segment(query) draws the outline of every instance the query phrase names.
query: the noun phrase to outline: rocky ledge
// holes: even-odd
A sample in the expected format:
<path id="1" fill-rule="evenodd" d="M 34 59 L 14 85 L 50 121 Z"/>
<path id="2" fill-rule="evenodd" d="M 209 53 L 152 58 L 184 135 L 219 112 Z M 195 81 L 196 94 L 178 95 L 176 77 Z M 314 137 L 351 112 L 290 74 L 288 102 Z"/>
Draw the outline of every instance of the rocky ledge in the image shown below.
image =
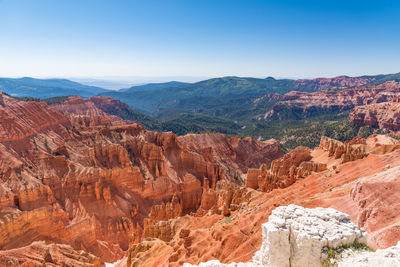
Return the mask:
<path id="1" fill-rule="evenodd" d="M 277 207 L 269 217 L 269 221 L 262 225 L 262 233 L 263 242 L 260 250 L 256 252 L 252 262 L 223 264 L 216 260 L 211 261 L 198 265 L 202 267 L 236 266 L 241 267 L 265 266 L 272 267 L 313 267 L 321 266 L 321 262 L 327 257 L 327 250 L 330 248 L 335 248 L 356 243 L 366 243 L 366 232 L 351 222 L 348 215 L 330 208 L 322 208 L 308 209 L 295 205 Z M 187 263 L 182 267 L 189 267 L 196 266 Z"/>
<path id="2" fill-rule="evenodd" d="M 389 267 L 396 267 L 400 266 L 400 240 L 397 245 L 386 249 L 381 249 L 374 252 L 363 252 L 356 254 L 350 253 L 350 255 L 339 262 L 338 263 L 338 267 L 355 267 L 353 266 L 362 267 L 376 267 L 380 266 Z"/>
<path id="3" fill-rule="evenodd" d="M 42 266 L 50 267 L 63 266 L 86 267 L 100 267 L 101 263 L 99 258 L 82 250 L 74 250 L 71 246 L 63 244 L 48 244 L 44 241 L 36 241 L 28 246 L 5 251 L 3 250 L 0 251 L 0 266 L 4 267 L 19 266 L 29 267 L 32 266 Z"/>

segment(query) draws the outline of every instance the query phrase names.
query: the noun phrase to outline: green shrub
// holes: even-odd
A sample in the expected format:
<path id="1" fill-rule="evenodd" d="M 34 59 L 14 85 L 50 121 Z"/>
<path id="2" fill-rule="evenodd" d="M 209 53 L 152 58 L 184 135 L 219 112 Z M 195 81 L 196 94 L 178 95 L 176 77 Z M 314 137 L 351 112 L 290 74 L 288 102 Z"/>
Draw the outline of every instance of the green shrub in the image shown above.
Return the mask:
<path id="1" fill-rule="evenodd" d="M 370 251 L 374 251 L 365 244 L 361 243 L 354 243 L 350 245 L 346 245 L 336 248 L 329 248 L 327 251 L 327 258 L 322 262 L 322 266 L 325 267 L 338 267 L 337 260 L 340 260 L 341 256 L 341 255 L 345 250 L 350 249 L 355 252 Z M 331 260 L 335 260 L 332 263 Z"/>
<path id="2" fill-rule="evenodd" d="M 47 138 L 44 138 L 43 143 L 46 148 L 48 148 L 48 142 Z"/>

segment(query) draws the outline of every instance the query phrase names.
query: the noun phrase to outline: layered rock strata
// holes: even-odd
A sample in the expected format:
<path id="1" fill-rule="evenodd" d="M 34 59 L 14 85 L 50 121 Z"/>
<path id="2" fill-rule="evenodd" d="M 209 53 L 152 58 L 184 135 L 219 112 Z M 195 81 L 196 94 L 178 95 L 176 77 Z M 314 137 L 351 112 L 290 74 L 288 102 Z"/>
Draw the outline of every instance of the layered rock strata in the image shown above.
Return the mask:
<path id="1" fill-rule="evenodd" d="M 390 101 L 382 103 L 374 104 L 359 106 L 355 107 L 349 116 L 350 121 L 356 124 L 361 125 L 365 125 L 373 127 L 395 131 L 400 131 L 400 97 L 395 97 Z"/>
<path id="2" fill-rule="evenodd" d="M 265 119 L 286 119 L 294 117 L 299 118 L 337 112 L 347 111 L 352 109 L 357 106 L 386 102 L 398 96 L 400 92 L 400 82 L 393 81 L 389 81 L 384 83 L 376 85 L 369 85 L 352 87 L 347 89 L 339 90 L 326 90 L 315 92 L 308 92 L 292 91 L 284 95 L 283 99 L 275 104 L 270 112 L 269 111 L 262 116 Z"/>
<path id="3" fill-rule="evenodd" d="M 227 138 L 224 134 L 212 133 L 208 133 L 204 134 L 190 134 L 178 137 L 178 140 L 186 145 L 188 149 L 197 151 L 207 159 L 214 160 L 225 166 L 229 166 L 228 168 L 231 173 L 240 171 L 245 173 L 249 167 L 262 165 L 262 163 L 269 162 L 282 156 L 283 154 L 281 150 L 279 141 L 272 139 L 264 141 L 256 141 L 250 137 L 242 138 L 237 137 Z"/>
<path id="4" fill-rule="evenodd" d="M 178 138 L 174 134 L 147 131 L 141 124 L 113 120 L 96 107 L 100 104 L 95 101 L 73 97 L 58 106 L 60 112 L 42 102 L 22 102 L 2 94 L 4 105 L 0 105 L 0 209 L 0 248 L 7 251 L 28 245 L 37 240 L 42 240 L 67 244 L 78 250 L 82 249 L 100 257 L 101 261 L 112 262 L 123 257 L 125 250 L 145 237 L 156 236 L 168 240 L 171 231 L 166 227 L 158 226 L 159 222 L 199 211 L 203 213 L 210 211 L 228 214 L 237 208 L 240 198 L 229 185 L 223 190 L 218 190 L 218 182 L 230 181 L 236 186 L 241 183 L 228 171 L 236 165 L 246 169 L 250 163 L 259 160 L 256 151 L 272 159 L 280 156 L 279 143 L 274 140 L 270 143 L 228 138 L 222 135 L 206 135 Z M 190 143 L 197 139 L 205 140 L 202 146 Z M 216 140 L 221 142 L 215 152 L 212 147 Z M 85 118 L 83 123 L 78 123 L 74 118 L 78 117 Z M 242 160 L 241 151 L 248 161 Z M 267 154 L 270 148 L 272 156 Z M 240 168 L 237 175 L 242 175 Z"/>
<path id="5" fill-rule="evenodd" d="M 304 87 L 317 88 L 318 90 L 322 90 L 332 88 L 336 88 L 338 89 L 364 85 L 374 81 L 376 78 L 364 77 L 356 77 L 340 76 L 336 76 L 338 77 L 328 78 L 305 79 L 300 79 L 295 81 L 295 88 L 301 87 L 304 88 Z"/>
<path id="6" fill-rule="evenodd" d="M 331 207 L 349 214 L 352 221 L 358 224 L 364 218 L 363 228 L 368 232 L 368 245 L 373 248 L 386 248 L 395 244 L 400 240 L 398 228 L 400 217 L 397 206 L 392 203 L 399 203 L 396 182 L 397 176 L 394 172 L 384 176 L 393 181 L 379 183 L 383 173 L 388 172 L 400 165 L 400 150 L 386 149 L 396 141 L 388 137 L 378 135 L 364 140 L 368 147 L 374 149 L 366 157 L 353 161 L 342 163 L 340 159 L 328 156 L 329 152 L 318 147 L 311 151 L 312 162 L 327 164 L 327 170 L 319 172 L 313 172 L 309 175 L 284 188 L 277 188 L 270 192 L 265 193 L 248 188 L 238 187 L 234 188 L 233 193 L 242 190 L 237 205 L 232 202 L 229 217 L 223 214 L 222 196 L 230 196 L 224 193 L 226 186 L 218 186 L 207 195 L 207 200 L 203 203 L 216 203 L 215 193 L 222 198 L 217 201 L 216 210 L 212 208 L 204 213 L 193 213 L 165 221 L 158 221 L 158 229 L 163 229 L 163 233 L 168 233 L 168 242 L 154 236 L 132 246 L 128 253 L 128 266 L 139 266 L 154 267 L 164 266 L 177 267 L 186 263 L 197 264 L 215 259 L 223 263 L 251 261 L 254 254 L 262 245 L 261 224 L 267 221 L 272 210 L 277 207 L 283 205 L 295 204 L 306 207 Z M 365 187 L 361 191 L 352 189 L 359 182 L 366 183 L 372 177 L 376 177 L 376 181 Z M 367 196 L 367 201 L 361 201 Z"/>
<path id="7" fill-rule="evenodd" d="M 37 241 L 26 247 L 19 248 L 6 251 L 0 251 L 0 265 L 5 267 L 18 266 L 59 266 L 94 267 L 101 267 L 100 259 L 91 254 L 81 251 L 74 250 L 71 246 L 58 244 L 47 244 L 43 241 Z"/>
<path id="8" fill-rule="evenodd" d="M 355 144 L 346 144 L 336 140 L 323 136 L 322 135 L 319 147 L 327 151 L 329 155 L 337 159 L 341 159 L 341 162 L 344 163 L 349 161 L 353 161 L 367 156 L 367 151 L 366 145 L 357 143 Z"/>
<path id="9" fill-rule="evenodd" d="M 116 105 L 123 103 L 114 99 L 110 97 L 106 97 L 102 96 L 92 97 L 84 99 L 80 96 L 70 96 L 67 100 L 61 103 L 54 104 L 50 105 L 55 109 L 59 111 L 68 116 L 71 121 L 73 125 L 88 126 L 98 126 L 102 125 L 104 126 L 117 125 L 124 124 L 124 121 L 120 118 L 103 111 L 104 107 L 107 107 L 113 104 Z"/>
<path id="10" fill-rule="evenodd" d="M 368 140 L 358 137 L 344 143 L 334 139 L 323 136 L 321 138 L 320 144 L 317 149 L 312 150 L 308 148 L 300 146 L 278 159 L 272 161 L 270 168 L 268 169 L 266 164 L 261 165 L 259 169 L 250 168 L 247 173 L 246 186 L 253 189 L 257 189 L 261 191 L 268 192 L 278 188 L 284 188 L 290 186 L 298 180 L 317 172 L 322 172 L 328 169 L 328 164 L 330 161 L 330 168 L 338 172 L 336 165 L 361 159 L 367 156 L 371 153 L 376 154 L 384 154 L 398 149 L 400 146 L 397 141 L 395 141 L 390 138 L 383 138 L 376 135 L 372 135 Z M 319 150 L 326 154 L 325 159 L 321 160 L 316 154 L 321 154 L 316 150 Z M 381 141 L 377 140 L 381 138 Z"/>
<path id="11" fill-rule="evenodd" d="M 268 169 L 266 164 L 261 165 L 260 169 L 248 169 L 247 175 L 246 186 L 254 189 L 258 189 L 265 192 L 271 191 L 274 189 L 288 187 L 299 179 L 306 177 L 313 172 L 318 172 L 326 170 L 327 168 L 326 164 L 311 161 L 311 149 L 304 147 L 298 147 L 280 158 L 271 162 L 271 168 Z"/>

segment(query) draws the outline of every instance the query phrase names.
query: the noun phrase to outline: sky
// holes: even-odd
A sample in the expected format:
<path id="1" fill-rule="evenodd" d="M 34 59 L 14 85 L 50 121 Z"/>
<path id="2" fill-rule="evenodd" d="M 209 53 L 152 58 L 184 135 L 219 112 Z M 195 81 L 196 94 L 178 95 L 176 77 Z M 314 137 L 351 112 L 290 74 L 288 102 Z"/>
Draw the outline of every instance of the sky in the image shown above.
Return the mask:
<path id="1" fill-rule="evenodd" d="M 393 73 L 400 72 L 400 1 L 394 0 L 364 1 L 352 0 L 289 1 L 283 0 L 140 0 L 0 0 L 0 77 L 79 77 L 109 79 L 132 77 L 192 77 L 240 76 L 294 78 L 330 77 L 344 74 L 352 76 L 368 74 Z"/>

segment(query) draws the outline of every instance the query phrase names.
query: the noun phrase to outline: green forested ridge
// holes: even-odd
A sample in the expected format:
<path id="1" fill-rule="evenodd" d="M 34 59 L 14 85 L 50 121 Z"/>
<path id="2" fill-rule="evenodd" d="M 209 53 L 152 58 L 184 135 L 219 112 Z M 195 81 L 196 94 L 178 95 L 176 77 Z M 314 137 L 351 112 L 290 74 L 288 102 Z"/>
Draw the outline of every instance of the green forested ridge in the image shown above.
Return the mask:
<path id="1" fill-rule="evenodd" d="M 290 91 L 294 88 L 294 80 L 290 80 L 286 79 L 278 80 L 271 78 L 264 79 L 252 78 L 228 77 L 216 78 L 176 87 L 166 88 L 160 90 L 116 92 L 108 92 L 101 95 L 111 96 L 124 102 L 134 108 L 151 114 L 161 108 L 168 106 L 169 108 L 178 109 L 173 103 L 183 99 L 193 99 L 197 98 L 205 100 L 212 100 L 217 106 L 219 101 L 224 101 L 229 104 L 231 99 L 245 98 L 252 98 L 261 96 L 268 93 L 278 93 L 283 94 Z"/>
<path id="2" fill-rule="evenodd" d="M 160 90 L 166 88 L 171 88 L 181 86 L 188 84 L 188 83 L 173 81 L 169 82 L 161 83 L 151 83 L 140 85 L 133 86 L 129 88 L 124 89 L 120 89 L 119 92 L 136 92 L 141 91 Z"/>
<path id="3" fill-rule="evenodd" d="M 379 84 L 384 82 L 393 80 L 400 81 L 400 71 L 399 73 L 389 74 L 374 75 L 368 76 L 360 76 L 362 77 L 375 78 L 376 80 L 371 83 L 374 84 Z"/>
<path id="4" fill-rule="evenodd" d="M 93 96 L 98 94 L 107 92 L 108 90 L 98 87 L 85 85 L 65 79 L 38 79 L 27 77 L 22 78 L 0 78 L 0 87 L 2 91 L 7 93 L 10 95 L 18 97 L 23 97 L 46 98 L 58 96 L 75 95 L 79 95 L 85 97 Z"/>

